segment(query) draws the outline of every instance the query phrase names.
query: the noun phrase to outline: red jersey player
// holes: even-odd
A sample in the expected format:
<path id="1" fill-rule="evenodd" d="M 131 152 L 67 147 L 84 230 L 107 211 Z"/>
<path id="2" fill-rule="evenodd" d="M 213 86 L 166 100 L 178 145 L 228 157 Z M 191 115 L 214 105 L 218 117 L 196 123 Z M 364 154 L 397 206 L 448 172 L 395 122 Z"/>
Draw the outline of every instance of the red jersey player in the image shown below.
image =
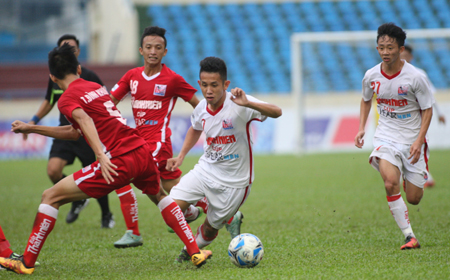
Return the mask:
<path id="1" fill-rule="evenodd" d="M 161 174 L 162 187 L 169 192 L 172 187 L 177 184 L 180 179 L 181 174 L 181 170 L 178 169 L 172 172 L 165 169 L 167 159 L 172 158 L 171 131 L 169 127 L 171 114 L 178 97 L 190 103 L 194 109 L 199 102 L 195 94 L 197 90 L 187 83 L 182 76 L 178 75 L 164 64 L 161 64 L 162 58 L 167 54 L 165 33 L 165 29 L 153 26 L 145 29 L 141 38 L 141 46 L 139 50 L 144 59 L 144 66 L 129 70 L 111 90 L 111 98 L 116 105 L 129 93 L 131 93 L 131 103 L 136 126 L 142 136 L 150 145 L 153 152 L 153 156 L 156 161 Z"/>
<path id="2" fill-rule="evenodd" d="M 167 41 L 165 37 L 165 29 L 156 26 L 146 27 L 141 37 L 141 46 L 138 50 L 144 59 L 144 66 L 129 70 L 111 90 L 111 98 L 116 105 L 129 93 L 131 93 L 131 101 L 136 127 L 150 146 L 156 163 L 160 172 L 162 186 L 167 193 L 179 182 L 182 172 L 177 168 L 172 172 L 165 169 L 167 159 L 172 158 L 173 154 L 171 140 L 170 120 L 172 111 L 178 98 L 181 98 L 195 108 L 199 101 L 195 94 L 197 90 L 187 83 L 182 77 L 160 62 L 167 53 Z M 186 213 L 186 218 L 189 222 L 198 218 L 201 213 L 196 207 L 190 206 Z M 205 198 L 195 204 L 201 207 L 202 212 L 207 212 L 207 202 Z"/>
<path id="3" fill-rule="evenodd" d="M 199 250 L 191 230 L 183 216 L 181 210 L 176 203 L 161 190 L 159 184 L 159 173 L 153 160 L 149 146 L 136 130 L 126 126 L 125 121 L 111 100 L 108 93 L 103 87 L 96 83 L 86 81 L 80 78 L 81 69 L 72 49 L 69 45 L 64 44 L 61 48 L 56 48 L 49 53 L 50 78 L 66 92 L 58 102 L 59 111 L 63 113 L 72 125 L 55 127 L 48 127 L 28 124 L 18 121 L 12 122 L 12 131 L 18 133 L 35 133 L 55 138 L 71 140 L 76 139 L 82 134 L 90 145 L 97 156 L 97 161 L 60 181 L 51 188 L 44 191 L 32 231 L 23 256 L 10 258 L 0 257 L 0 265 L 20 274 L 30 274 L 34 272 L 34 265 L 45 241 L 55 225 L 59 207 L 72 201 L 92 197 L 97 198 L 105 195 L 114 190 L 125 186 L 131 182 L 154 202 L 158 206 L 167 225 L 173 229 L 187 247 L 192 257 L 193 264 L 200 268 L 213 253 Z"/>

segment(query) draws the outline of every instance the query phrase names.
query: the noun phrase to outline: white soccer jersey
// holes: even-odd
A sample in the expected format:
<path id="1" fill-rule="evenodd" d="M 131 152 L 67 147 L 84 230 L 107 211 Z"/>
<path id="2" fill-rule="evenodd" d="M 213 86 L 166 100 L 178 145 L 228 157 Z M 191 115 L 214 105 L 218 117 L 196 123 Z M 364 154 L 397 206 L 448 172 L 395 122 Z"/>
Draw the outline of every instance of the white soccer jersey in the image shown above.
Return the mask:
<path id="1" fill-rule="evenodd" d="M 381 70 L 381 63 L 370 69 L 366 72 L 362 82 L 363 90 L 363 98 L 366 102 L 372 99 L 373 94 L 376 94 L 377 100 L 377 109 L 380 116 L 375 134 L 376 137 L 393 141 L 398 143 L 411 144 L 417 139 L 421 125 L 421 111 L 430 108 L 435 101 L 425 76 L 413 66 L 405 61 L 405 64 L 399 73 L 389 76 Z"/>
<path id="2" fill-rule="evenodd" d="M 230 100 L 231 93 L 226 91 L 226 98 L 222 107 L 213 113 L 208 109 L 206 100 L 204 99 L 197 105 L 191 117 L 192 129 L 204 131 L 206 137 L 203 147 L 204 153 L 201 157 L 197 166 L 199 172 L 203 175 L 211 178 L 220 185 L 236 188 L 242 188 L 246 187 L 253 182 L 254 176 L 252 146 L 252 134 L 250 124 L 252 120 L 264 121 L 267 117 L 263 115 L 258 111 L 245 107 L 236 104 Z M 247 95 L 248 100 L 255 102 L 263 102 L 253 97 Z"/>

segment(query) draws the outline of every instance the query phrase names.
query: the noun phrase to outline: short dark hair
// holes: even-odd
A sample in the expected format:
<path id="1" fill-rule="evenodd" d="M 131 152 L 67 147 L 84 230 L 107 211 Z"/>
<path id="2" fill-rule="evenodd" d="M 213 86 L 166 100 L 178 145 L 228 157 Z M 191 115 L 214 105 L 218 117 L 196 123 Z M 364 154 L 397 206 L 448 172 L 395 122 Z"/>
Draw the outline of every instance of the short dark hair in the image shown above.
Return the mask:
<path id="1" fill-rule="evenodd" d="M 57 44 L 58 48 L 59 47 L 61 43 L 62 42 L 66 40 L 74 40 L 76 43 L 78 48 L 79 46 L 79 41 L 76 37 L 75 35 L 70 34 L 66 34 L 62 36 L 58 39 Z"/>
<path id="2" fill-rule="evenodd" d="M 213 73 L 219 73 L 220 76 L 223 82 L 227 81 L 227 68 L 225 62 L 221 59 L 217 57 L 205 57 L 200 63 L 200 75 L 202 72 Z"/>
<path id="3" fill-rule="evenodd" d="M 72 74 L 77 74 L 77 70 L 79 63 L 74 53 L 74 47 L 70 45 L 66 42 L 60 47 L 56 47 L 51 51 L 49 52 L 48 57 L 48 64 L 50 73 L 54 76 L 59 79 L 64 79 L 67 75 Z"/>
<path id="4" fill-rule="evenodd" d="M 377 43 L 378 43 L 379 38 L 384 37 L 382 36 L 387 36 L 395 39 L 399 47 L 404 46 L 405 41 L 406 37 L 406 32 L 401 28 L 391 22 L 383 24 L 378 28 Z"/>
<path id="5" fill-rule="evenodd" d="M 146 28 L 145 29 L 141 37 L 141 48 L 143 45 L 143 41 L 146 36 L 158 36 L 164 38 L 165 48 L 167 47 L 167 41 L 165 37 L 166 29 L 156 26 L 151 26 Z"/>
<path id="6" fill-rule="evenodd" d="M 407 51 L 411 54 L 413 54 L 413 48 L 409 45 L 404 45 L 406 51 Z"/>

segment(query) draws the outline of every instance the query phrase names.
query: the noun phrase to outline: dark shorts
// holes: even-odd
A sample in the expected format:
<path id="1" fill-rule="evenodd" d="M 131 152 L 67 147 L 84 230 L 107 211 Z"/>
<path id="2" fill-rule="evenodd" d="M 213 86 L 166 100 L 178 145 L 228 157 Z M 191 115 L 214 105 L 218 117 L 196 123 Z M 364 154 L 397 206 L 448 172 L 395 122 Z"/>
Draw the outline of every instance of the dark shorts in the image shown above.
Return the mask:
<path id="1" fill-rule="evenodd" d="M 118 177 L 113 175 L 114 182 L 108 184 L 104 178 L 103 178 L 99 162 L 97 161 L 73 174 L 75 182 L 82 191 L 89 196 L 95 198 L 100 198 L 115 190 L 132 183 L 145 194 L 155 195 L 159 192 L 160 184 L 159 172 L 153 160 L 149 146 L 147 144 L 125 154 L 112 158 L 110 161 L 118 167 L 114 170 L 118 173 Z"/>
<path id="2" fill-rule="evenodd" d="M 73 141 L 65 140 L 54 139 L 51 148 L 49 158 L 53 158 L 55 157 L 63 159 L 67 161 L 67 165 L 71 165 L 74 161 L 77 156 L 80 160 L 83 167 L 87 166 L 96 161 L 96 157 L 92 149 L 87 143 L 83 137 L 80 137 L 77 141 Z"/>

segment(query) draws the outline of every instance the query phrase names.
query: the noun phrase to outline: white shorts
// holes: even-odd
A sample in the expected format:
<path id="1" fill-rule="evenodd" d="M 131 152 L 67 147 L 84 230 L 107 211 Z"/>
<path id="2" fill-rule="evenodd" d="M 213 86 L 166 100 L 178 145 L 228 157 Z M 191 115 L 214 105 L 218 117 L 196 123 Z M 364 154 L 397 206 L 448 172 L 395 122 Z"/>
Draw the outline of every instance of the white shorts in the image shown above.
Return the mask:
<path id="1" fill-rule="evenodd" d="M 245 201 L 250 193 L 251 185 L 250 185 L 245 188 L 233 188 L 221 185 L 215 182 L 206 176 L 202 176 L 195 168 L 182 177 L 179 183 L 173 187 L 169 196 L 175 200 L 181 200 L 192 204 L 198 201 L 204 197 L 206 197 L 209 203 L 207 214 L 207 218 L 212 227 L 218 230 L 222 228 L 228 221 L 238 210 Z"/>
<path id="2" fill-rule="evenodd" d="M 408 181 L 417 186 L 423 188 L 424 185 L 428 178 L 428 162 L 429 154 L 428 145 L 425 143 L 422 147 L 420 158 L 418 162 L 414 164 L 411 164 L 412 158 L 408 160 L 411 144 L 402 144 L 379 138 L 374 138 L 373 144 L 375 148 L 369 158 L 369 163 L 379 172 L 379 159 L 383 159 L 398 167 L 398 168 L 402 174 Z"/>

